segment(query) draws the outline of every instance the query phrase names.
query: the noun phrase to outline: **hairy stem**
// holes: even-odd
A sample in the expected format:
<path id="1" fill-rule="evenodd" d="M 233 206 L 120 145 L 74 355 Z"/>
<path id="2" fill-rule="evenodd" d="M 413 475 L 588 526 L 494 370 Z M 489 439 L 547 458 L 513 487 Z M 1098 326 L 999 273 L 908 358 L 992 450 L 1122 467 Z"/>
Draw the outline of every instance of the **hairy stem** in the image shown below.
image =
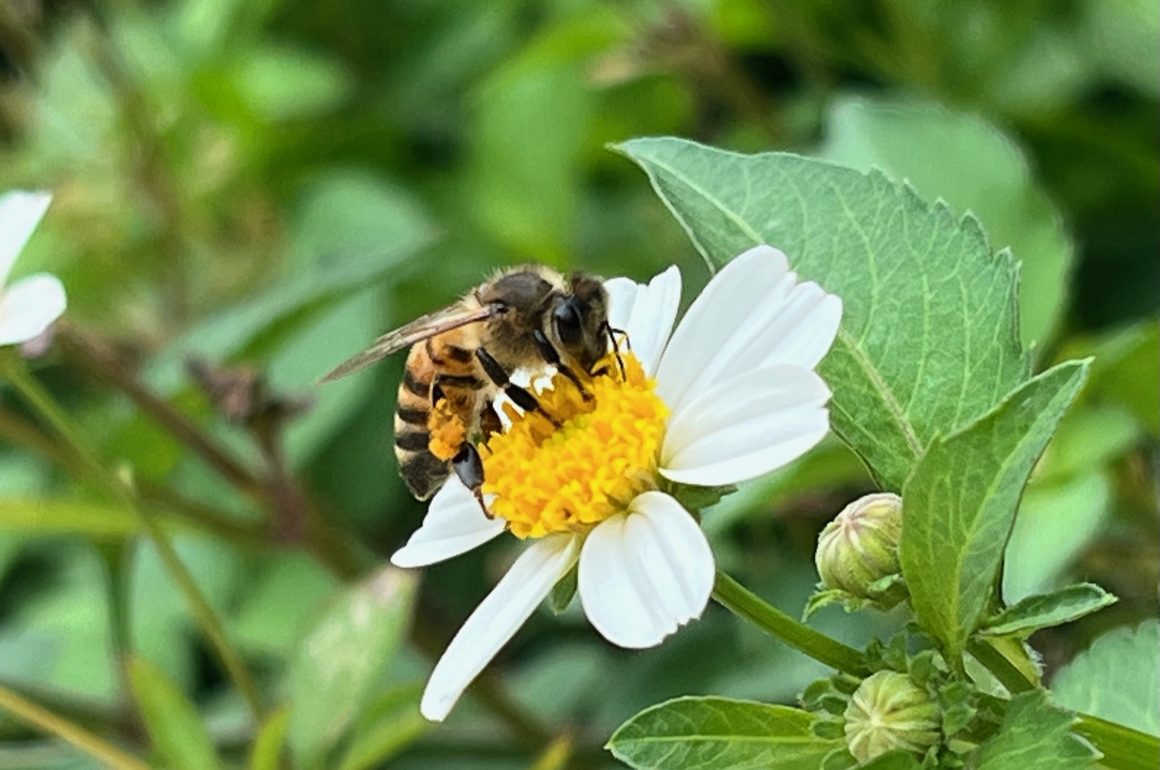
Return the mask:
<path id="1" fill-rule="evenodd" d="M 143 761 L 106 742 L 88 730 L 41 706 L 0 684 L 0 708 L 30 727 L 58 737 L 104 765 L 115 770 L 149 770 L 149 765 Z"/>
<path id="2" fill-rule="evenodd" d="M 718 570 L 713 595 L 714 599 L 739 617 L 752 623 L 767 633 L 815 659 L 840 671 L 857 675 L 866 673 L 866 661 L 861 652 L 805 625 L 769 604 L 725 573 Z"/>

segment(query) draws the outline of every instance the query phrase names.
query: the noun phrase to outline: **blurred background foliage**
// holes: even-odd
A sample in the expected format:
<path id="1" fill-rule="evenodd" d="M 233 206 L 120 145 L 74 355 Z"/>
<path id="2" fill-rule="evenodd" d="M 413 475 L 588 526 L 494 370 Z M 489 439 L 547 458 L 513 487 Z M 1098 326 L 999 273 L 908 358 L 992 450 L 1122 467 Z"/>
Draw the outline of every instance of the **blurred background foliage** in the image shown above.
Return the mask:
<path id="1" fill-rule="evenodd" d="M 790 150 L 885 172 L 982 220 L 995 249 L 1010 247 L 1022 263 L 1021 330 L 1040 363 L 1094 354 L 1092 381 L 1035 472 L 1009 548 L 1003 586 L 1009 601 L 1083 577 L 1121 596 L 1115 608 L 1033 638 L 1051 675 L 1083 651 L 1082 665 L 1098 671 L 1131 634 L 1156 635 L 1154 614 L 1159 567 L 1155 469 L 1160 420 L 1158 348 L 1160 12 L 1154 0 L 971 0 L 588 2 L 580 0 L 315 0 L 0 0 L 0 188 L 52 189 L 55 203 L 16 270 L 57 272 L 70 290 L 70 314 L 35 374 L 78 418 L 106 464 L 130 474 L 258 681 L 266 715 L 258 724 L 229 682 L 137 519 L 80 476 L 72 457 L 0 386 L 0 681 L 165 767 L 547 768 L 608 766 L 599 746 L 635 710 L 674 694 L 711 693 L 789 702 L 823 667 L 743 627 L 717 608 L 658 649 L 631 653 L 606 646 L 575 611 L 536 615 L 443 727 L 423 724 L 414 705 L 432 660 L 513 555 L 507 542 L 432 569 L 418 581 L 378 567 L 418 524 L 424 508 L 407 497 L 391 458 L 390 413 L 401 360 L 319 389 L 315 378 L 385 329 L 450 301 L 496 266 L 531 261 L 644 280 L 671 262 L 682 266 L 689 298 L 709 272 L 635 169 L 604 146 L 636 135 L 677 134 L 738 151 Z M 780 607 L 796 614 L 813 586 L 812 547 L 820 526 L 871 482 L 855 458 L 833 441 L 771 478 L 745 487 L 705 517 L 720 561 Z M 91 768 L 95 762 L 0 717 L 0 768 Z M 812 622 L 853 644 L 898 627 L 902 618 L 826 609 Z M 1092 701 L 1073 672 L 1068 704 L 1127 719 Z"/>

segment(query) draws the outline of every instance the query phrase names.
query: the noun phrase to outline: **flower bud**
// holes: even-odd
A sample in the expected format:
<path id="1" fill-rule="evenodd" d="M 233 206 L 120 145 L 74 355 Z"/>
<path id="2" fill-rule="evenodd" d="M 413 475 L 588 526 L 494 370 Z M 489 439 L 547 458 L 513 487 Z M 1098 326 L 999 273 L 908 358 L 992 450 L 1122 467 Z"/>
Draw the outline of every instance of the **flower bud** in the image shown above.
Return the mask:
<path id="1" fill-rule="evenodd" d="M 901 497 L 891 493 L 873 493 L 865 496 L 849 504 L 827 525 L 819 536 L 814 560 L 824 588 L 840 590 L 859 598 L 872 598 L 871 586 L 877 581 L 900 572 L 898 545 L 901 535 Z"/>
<path id="2" fill-rule="evenodd" d="M 844 731 L 848 750 L 859 762 L 864 764 L 889 751 L 903 750 L 922 755 L 940 740 L 940 712 L 938 706 L 923 689 L 913 684 L 906 675 L 892 671 L 879 671 L 863 681 L 851 698 L 844 715 L 845 722 Z"/>

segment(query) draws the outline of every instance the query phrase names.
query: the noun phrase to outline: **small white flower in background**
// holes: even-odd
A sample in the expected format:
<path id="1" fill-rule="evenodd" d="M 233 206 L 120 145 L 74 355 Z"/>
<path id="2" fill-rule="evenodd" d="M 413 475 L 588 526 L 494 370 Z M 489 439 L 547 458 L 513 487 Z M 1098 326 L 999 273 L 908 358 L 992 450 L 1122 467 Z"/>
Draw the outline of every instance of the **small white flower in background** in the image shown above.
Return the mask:
<path id="1" fill-rule="evenodd" d="M 694 517 L 664 489 L 680 484 L 717 488 L 758 477 L 792 461 L 817 444 L 828 433 L 828 387 L 813 370 L 831 346 L 840 324 L 841 301 L 812 282 L 799 283 L 780 250 L 760 245 L 736 257 L 711 280 L 673 332 L 681 291 L 680 273 L 674 266 L 644 286 L 622 277 L 608 281 L 610 325 L 626 332 L 632 350 L 606 359 L 608 373 L 586 384 L 593 397 L 586 400 L 562 378 L 539 396 L 543 410 L 562 424 L 557 428 L 541 414 L 517 415 L 484 449 L 485 498 L 494 518 L 486 518 L 472 495 L 453 475 L 433 499 L 421 527 L 391 559 L 399 567 L 417 567 L 436 563 L 472 549 L 507 530 L 518 537 L 534 539 L 462 627 L 434 669 L 420 704 L 423 715 L 432 720 L 443 720 L 468 685 L 533 612 L 560 579 L 578 564 L 578 594 L 588 620 L 607 640 L 626 648 L 649 648 L 704 612 L 713 588 L 716 566 L 707 540 Z"/>
<path id="2" fill-rule="evenodd" d="M 66 294 L 59 279 L 47 273 L 39 273 L 22 278 L 8 286 L 7 281 L 17 258 L 48 208 L 51 198 L 49 193 L 15 191 L 0 194 L 0 346 L 25 343 L 41 335 L 66 309 Z"/>

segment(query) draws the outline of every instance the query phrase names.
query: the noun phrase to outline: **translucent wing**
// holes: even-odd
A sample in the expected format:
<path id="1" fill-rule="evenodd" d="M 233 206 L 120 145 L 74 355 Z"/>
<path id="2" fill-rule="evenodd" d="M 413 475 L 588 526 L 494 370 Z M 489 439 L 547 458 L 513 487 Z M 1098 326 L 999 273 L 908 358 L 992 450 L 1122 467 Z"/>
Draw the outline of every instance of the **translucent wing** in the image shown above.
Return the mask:
<path id="1" fill-rule="evenodd" d="M 332 381 L 363 369 L 396 352 L 441 333 L 473 323 L 484 321 L 501 311 L 502 305 L 493 304 L 481 307 L 466 307 L 454 305 L 423 316 L 378 338 L 367 349 L 344 362 L 322 378 L 321 382 Z"/>

